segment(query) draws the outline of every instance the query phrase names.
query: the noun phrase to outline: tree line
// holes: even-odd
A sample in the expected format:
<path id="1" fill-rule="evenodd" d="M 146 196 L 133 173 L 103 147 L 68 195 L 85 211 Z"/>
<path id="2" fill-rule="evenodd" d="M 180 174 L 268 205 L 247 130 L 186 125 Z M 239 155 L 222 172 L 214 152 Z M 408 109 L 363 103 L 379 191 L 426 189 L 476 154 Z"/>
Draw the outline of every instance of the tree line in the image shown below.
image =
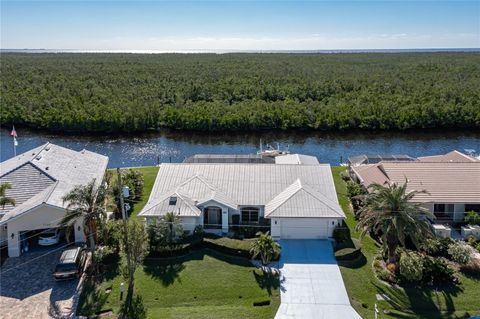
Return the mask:
<path id="1" fill-rule="evenodd" d="M 480 53 L 419 53 L 309 54 L 86 54 L 36 54 L 6 53 L 1 55 L 1 88 L 0 113 L 2 126 L 13 124 L 64 132 L 116 133 L 153 130 L 162 128 L 208 130 L 297 129 L 334 130 L 362 129 L 369 130 L 402 130 L 418 128 L 436 128 L 463 129 L 480 128 Z"/>

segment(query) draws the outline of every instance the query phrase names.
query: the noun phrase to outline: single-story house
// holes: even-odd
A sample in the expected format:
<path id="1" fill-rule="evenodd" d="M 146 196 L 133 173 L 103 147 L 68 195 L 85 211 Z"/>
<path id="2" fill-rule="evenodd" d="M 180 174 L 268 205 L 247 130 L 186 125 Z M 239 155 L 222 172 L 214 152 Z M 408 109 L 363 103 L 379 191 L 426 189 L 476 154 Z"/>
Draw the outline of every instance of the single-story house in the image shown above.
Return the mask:
<path id="1" fill-rule="evenodd" d="M 60 222 L 65 215 L 66 211 L 62 198 L 77 185 L 85 185 L 95 179 L 98 184 L 102 183 L 108 161 L 108 157 L 86 150 L 76 151 L 53 144 L 47 143 L 38 147 L 0 163 L 0 184 L 10 183 L 13 188 L 6 190 L 6 196 L 13 198 L 16 206 L 8 205 L 0 209 L 0 242 L 8 244 L 8 253 L 10 257 L 20 256 L 22 242 L 30 231 L 54 228 L 58 227 Z M 83 222 L 79 220 L 74 224 L 74 238 L 76 242 L 84 242 Z"/>
<path id="2" fill-rule="evenodd" d="M 329 164 L 298 164 L 298 158 L 292 158 L 291 164 L 243 163 L 193 163 L 161 164 L 149 200 L 138 216 L 145 218 L 148 225 L 168 212 L 174 212 L 180 217 L 184 230 L 193 231 L 198 224 L 207 229 L 216 229 L 221 233 L 228 233 L 232 226 L 240 224 L 255 227 L 261 223 L 269 226 L 273 237 L 278 239 L 283 238 L 301 239 L 306 238 L 327 238 L 332 236 L 333 229 L 342 222 L 345 216 L 338 202 Z"/>
<path id="3" fill-rule="evenodd" d="M 372 164 L 353 166 L 349 167 L 351 177 L 360 183 L 368 190 L 368 186 L 374 183 L 384 185 L 396 183 L 401 184 L 408 182 L 408 191 L 419 190 L 424 190 L 429 193 L 417 194 L 413 199 L 416 203 L 421 203 L 437 217 L 437 222 L 446 223 L 455 223 L 463 221 L 465 212 L 473 211 L 480 212 L 480 161 L 463 160 L 463 162 L 442 160 L 434 161 L 426 161 L 419 157 L 419 161 L 407 162 L 383 162 Z M 439 159 L 445 159 L 441 155 Z"/>
<path id="4" fill-rule="evenodd" d="M 480 159 L 477 158 L 473 156 L 466 154 L 463 153 L 456 150 L 454 150 L 450 152 L 442 155 L 436 155 L 430 156 L 418 157 L 418 160 L 424 162 L 476 162 L 480 162 Z"/>
<path id="5" fill-rule="evenodd" d="M 393 161 L 405 161 L 409 162 L 417 159 L 408 155 L 396 154 L 384 154 L 380 155 L 368 154 L 363 154 L 349 157 L 346 164 L 350 166 L 354 166 L 370 164 L 375 164 L 380 162 Z"/>

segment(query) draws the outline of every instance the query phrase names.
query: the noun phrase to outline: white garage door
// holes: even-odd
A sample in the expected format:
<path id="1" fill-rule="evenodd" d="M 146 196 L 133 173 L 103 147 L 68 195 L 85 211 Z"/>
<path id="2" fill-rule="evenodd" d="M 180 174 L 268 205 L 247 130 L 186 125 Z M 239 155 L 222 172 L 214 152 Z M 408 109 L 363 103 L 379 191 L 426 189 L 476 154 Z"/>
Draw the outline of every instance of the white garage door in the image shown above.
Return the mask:
<path id="1" fill-rule="evenodd" d="M 331 234 L 331 229 L 329 225 L 332 221 L 327 219 L 311 218 L 281 218 L 281 232 L 280 237 L 283 239 L 323 239 L 328 238 Z"/>

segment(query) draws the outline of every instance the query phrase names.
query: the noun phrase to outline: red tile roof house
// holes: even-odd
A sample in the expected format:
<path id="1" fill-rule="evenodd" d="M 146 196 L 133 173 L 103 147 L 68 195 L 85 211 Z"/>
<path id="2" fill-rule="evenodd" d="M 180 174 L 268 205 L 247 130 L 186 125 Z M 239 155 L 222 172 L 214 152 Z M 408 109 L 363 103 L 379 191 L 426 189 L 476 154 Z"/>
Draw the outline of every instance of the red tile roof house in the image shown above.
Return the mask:
<path id="1" fill-rule="evenodd" d="M 480 214 L 480 160 L 462 153 L 454 151 L 444 155 L 425 157 L 419 157 L 416 161 L 404 162 L 397 162 L 393 161 L 362 165 L 350 166 L 350 174 L 353 179 L 360 183 L 368 190 L 368 186 L 374 182 L 383 185 L 395 183 L 402 184 L 408 180 L 408 190 L 426 190 L 429 194 L 419 194 L 414 197 L 414 201 L 422 204 L 436 216 L 435 223 L 450 225 L 463 222 L 465 212 L 474 211 Z M 449 230 L 448 225 L 445 231 L 439 225 L 437 230 L 441 233 Z"/>

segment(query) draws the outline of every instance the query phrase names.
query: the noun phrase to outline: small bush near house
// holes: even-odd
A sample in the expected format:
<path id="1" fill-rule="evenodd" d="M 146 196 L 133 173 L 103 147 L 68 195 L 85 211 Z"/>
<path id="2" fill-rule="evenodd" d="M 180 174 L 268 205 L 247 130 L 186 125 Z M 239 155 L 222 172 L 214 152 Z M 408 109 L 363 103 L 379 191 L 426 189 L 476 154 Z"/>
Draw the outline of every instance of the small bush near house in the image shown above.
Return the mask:
<path id="1" fill-rule="evenodd" d="M 388 270 L 384 268 L 376 272 L 378 278 L 383 281 L 389 282 L 391 283 L 395 283 L 395 276 Z"/>
<path id="2" fill-rule="evenodd" d="M 399 263 L 400 269 L 400 274 L 403 279 L 408 282 L 416 282 L 422 280 L 423 274 L 423 259 L 424 257 L 417 253 L 413 252 L 408 252 L 406 251 L 401 254 Z"/>
<path id="3" fill-rule="evenodd" d="M 479 225 L 480 223 L 480 214 L 474 211 L 470 211 L 465 215 L 464 219 L 467 225 Z"/>
<path id="4" fill-rule="evenodd" d="M 466 242 L 472 247 L 475 248 L 477 244 L 477 240 L 475 236 L 471 235 L 470 235 L 466 238 Z"/>
<path id="5" fill-rule="evenodd" d="M 332 237 L 335 239 L 336 243 L 340 243 L 350 239 L 350 232 L 348 228 L 343 222 L 342 224 L 335 227 L 332 234 Z"/>
<path id="6" fill-rule="evenodd" d="M 467 263 L 465 264 L 460 267 L 461 272 L 467 275 L 475 277 L 480 278 L 480 260 L 478 259 L 472 259 Z"/>
<path id="7" fill-rule="evenodd" d="M 457 280 L 455 276 L 455 270 L 449 266 L 447 262 L 442 258 L 435 258 L 428 256 L 426 256 L 423 261 L 423 276 L 422 280 L 424 283 L 437 285 L 444 284 L 448 284 L 457 283 Z"/>
<path id="8" fill-rule="evenodd" d="M 357 183 L 352 181 L 349 181 L 346 183 L 347 187 L 347 195 L 350 199 L 353 197 L 364 194 L 364 191 L 361 185 Z"/>
<path id="9" fill-rule="evenodd" d="M 439 239 L 434 238 L 430 239 L 426 239 L 422 247 L 422 250 L 427 254 L 431 256 L 438 257 L 443 257 L 448 258 L 450 257 L 448 253 L 449 246 L 453 244 L 455 242 L 453 239 L 449 238 L 443 238 Z"/>
<path id="10" fill-rule="evenodd" d="M 463 265 L 464 264 L 468 263 L 472 258 L 474 251 L 469 245 L 463 242 L 458 241 L 450 245 L 448 249 L 448 253 L 452 261 L 456 262 Z"/>

